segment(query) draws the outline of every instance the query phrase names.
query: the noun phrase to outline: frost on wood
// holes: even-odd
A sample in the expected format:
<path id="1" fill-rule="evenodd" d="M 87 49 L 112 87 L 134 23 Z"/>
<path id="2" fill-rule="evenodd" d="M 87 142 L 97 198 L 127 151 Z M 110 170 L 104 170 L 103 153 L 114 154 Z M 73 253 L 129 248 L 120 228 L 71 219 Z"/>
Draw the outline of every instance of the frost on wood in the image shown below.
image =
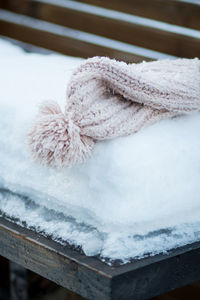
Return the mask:
<path id="1" fill-rule="evenodd" d="M 72 72 L 80 63 L 81 59 L 51 55 L 27 54 L 1 40 L 0 47 L 1 82 L 0 97 L 0 205 L 1 213 L 28 227 L 33 227 L 62 243 L 67 242 L 76 246 L 80 246 L 86 255 L 100 255 L 102 259 L 120 259 L 125 263 L 132 257 L 142 257 L 148 253 L 152 255 L 189 243 L 200 240 L 199 222 L 200 218 L 200 153 L 200 114 L 196 113 L 190 116 L 185 116 L 161 121 L 142 130 L 133 136 L 96 143 L 92 157 L 86 163 L 66 170 L 52 170 L 33 163 L 27 153 L 25 142 L 26 131 L 38 109 L 38 105 L 44 100 L 57 100 L 63 110 L 65 99 L 65 91 L 67 82 Z"/>

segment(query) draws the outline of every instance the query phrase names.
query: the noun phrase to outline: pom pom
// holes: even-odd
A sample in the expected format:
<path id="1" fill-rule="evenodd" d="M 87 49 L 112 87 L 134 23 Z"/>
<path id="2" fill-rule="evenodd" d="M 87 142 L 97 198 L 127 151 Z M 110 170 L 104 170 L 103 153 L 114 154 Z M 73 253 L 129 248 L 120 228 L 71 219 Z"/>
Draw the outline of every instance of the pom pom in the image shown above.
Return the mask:
<path id="1" fill-rule="evenodd" d="M 81 134 L 81 130 L 79 126 L 74 123 L 70 114 L 63 114 L 59 106 L 56 102 L 47 102 L 40 106 L 39 113 L 34 123 L 30 129 L 28 133 L 28 143 L 31 149 L 32 155 L 35 160 L 45 165 L 57 168 L 62 167 L 68 167 L 74 164 L 84 162 L 90 155 L 94 142 L 92 138 L 82 135 Z"/>

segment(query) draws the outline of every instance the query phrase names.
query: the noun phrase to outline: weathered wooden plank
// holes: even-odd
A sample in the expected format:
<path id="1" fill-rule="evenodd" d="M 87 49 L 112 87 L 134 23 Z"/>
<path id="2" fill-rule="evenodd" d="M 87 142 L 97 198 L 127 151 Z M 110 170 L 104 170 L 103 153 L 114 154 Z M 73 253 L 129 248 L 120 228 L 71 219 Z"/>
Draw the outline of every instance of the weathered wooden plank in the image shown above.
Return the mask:
<path id="1" fill-rule="evenodd" d="M 105 266 L 98 261 L 94 260 L 90 260 L 90 265 L 87 264 L 88 258 L 78 253 L 60 245 L 29 230 L 24 229 L 1 218 L 0 219 L 0 255 L 21 265 L 26 268 L 31 270 L 55 282 L 60 285 L 69 289 L 89 299 L 110 299 L 110 285 L 111 275 L 109 271 L 109 267 Z"/>
<path id="2" fill-rule="evenodd" d="M 115 264 L 111 266 L 106 265 L 96 258 L 91 257 L 87 257 L 68 247 L 59 244 L 39 234 L 19 226 L 0 217 L 0 255 L 1 255 L 53 281 L 60 285 L 69 289 L 89 299 L 96 300 L 108 299 L 111 300 L 125 300 L 129 299 L 140 300 L 144 300 L 196 281 L 200 279 L 200 271 L 199 267 L 200 261 L 200 242 L 173 250 L 167 255 L 157 255 L 153 257 L 149 257 L 139 260 L 135 260 L 131 263 L 124 265 Z"/>
<path id="3" fill-rule="evenodd" d="M 74 0 L 77 2 L 87 3 L 93 5 L 114 10 L 123 12 L 148 18 L 153 19 L 164 22 L 178 25 L 182 26 L 196 29 L 200 29 L 200 0 L 133 0 L 108 0 L 110 1 L 104 0 Z M 34 5 L 37 5 L 36 1 L 28 0 L 10 0 L 8 1 L 4 0 L 0 0 L 0 4 L 6 8 L 20 11 L 25 10 L 29 7 L 34 14 Z M 60 0 L 55 1 L 59 4 Z M 29 4 L 31 1 L 31 7 Z"/>
<path id="4" fill-rule="evenodd" d="M 187 251 L 177 255 L 177 254 L 175 249 L 175 256 L 165 256 L 164 260 L 153 262 L 149 260 L 149 264 L 142 268 L 143 267 L 138 268 L 133 271 L 127 272 L 115 278 L 113 278 L 112 283 L 113 299 L 129 299 L 130 292 L 134 289 L 134 299 L 138 300 L 143 299 L 149 299 L 157 295 L 163 294 L 163 293 L 183 286 L 196 281 L 200 280 L 200 271 L 199 267 L 200 263 L 200 248 L 191 250 L 190 251 L 188 246 L 184 249 Z"/>
<path id="5" fill-rule="evenodd" d="M 43 20 L 94 34 L 110 38 L 134 45 L 177 56 L 193 58 L 199 55 L 200 51 L 200 31 L 174 26 L 152 20 L 108 10 L 102 10 L 93 6 L 73 1 L 58 0 L 29 0 L 25 6 L 15 8 L 15 11 L 25 14 L 30 15 Z"/>
<path id="6" fill-rule="evenodd" d="M 198 0 L 163 0 L 122 0 L 124 1 L 118 0 L 82 0 L 84 1 L 78 0 L 78 1 L 90 4 L 107 8 L 121 11 L 127 13 L 136 15 L 160 21 L 178 25 L 182 26 L 196 29 L 200 29 L 200 1 Z"/>

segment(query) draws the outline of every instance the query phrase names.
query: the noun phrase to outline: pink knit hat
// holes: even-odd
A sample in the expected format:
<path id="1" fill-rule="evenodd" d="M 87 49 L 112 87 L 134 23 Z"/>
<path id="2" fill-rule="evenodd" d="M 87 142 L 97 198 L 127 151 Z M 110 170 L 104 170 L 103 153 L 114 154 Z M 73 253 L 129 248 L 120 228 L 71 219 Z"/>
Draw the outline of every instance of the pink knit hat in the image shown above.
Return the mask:
<path id="1" fill-rule="evenodd" d="M 95 57 L 85 61 L 73 74 L 69 83 L 67 90 L 67 100 L 65 110 L 63 113 L 57 103 L 53 102 L 47 102 L 41 105 L 39 113 L 28 134 L 29 145 L 34 158 L 43 164 L 55 167 L 67 167 L 77 163 L 82 163 L 89 157 L 96 141 L 108 139 L 132 134 L 149 124 L 167 117 L 171 117 L 200 110 L 200 61 L 197 59 L 188 59 L 166 60 L 151 62 L 145 62 L 138 64 L 128 64 L 107 58 L 103 57 Z"/>

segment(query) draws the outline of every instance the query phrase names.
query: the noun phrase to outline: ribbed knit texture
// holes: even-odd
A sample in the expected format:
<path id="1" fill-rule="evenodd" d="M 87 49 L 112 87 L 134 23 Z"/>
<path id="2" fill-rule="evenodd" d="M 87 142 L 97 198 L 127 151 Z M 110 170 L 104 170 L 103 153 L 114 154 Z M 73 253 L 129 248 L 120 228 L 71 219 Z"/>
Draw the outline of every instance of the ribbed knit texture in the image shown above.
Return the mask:
<path id="1" fill-rule="evenodd" d="M 41 162 L 42 164 L 54 167 L 67 167 L 77 163 L 83 163 L 90 155 L 93 147 L 96 141 L 108 139 L 116 137 L 129 135 L 135 133 L 142 128 L 161 119 L 194 112 L 200 110 L 200 61 L 197 59 L 188 59 L 166 60 L 151 62 L 145 62 L 138 64 L 128 64 L 103 57 L 95 57 L 85 61 L 73 74 L 67 88 L 67 100 L 64 113 L 55 102 L 47 102 L 42 105 L 33 125 L 29 131 L 28 136 L 29 143 L 34 159 Z"/>

